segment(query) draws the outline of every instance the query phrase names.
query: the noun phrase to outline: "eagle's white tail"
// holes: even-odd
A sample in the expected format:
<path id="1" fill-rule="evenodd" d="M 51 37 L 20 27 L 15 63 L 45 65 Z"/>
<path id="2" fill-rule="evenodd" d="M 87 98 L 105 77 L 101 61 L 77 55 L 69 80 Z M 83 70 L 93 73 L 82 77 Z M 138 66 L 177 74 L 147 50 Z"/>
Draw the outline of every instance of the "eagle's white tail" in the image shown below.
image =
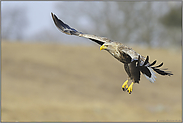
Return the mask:
<path id="1" fill-rule="evenodd" d="M 151 77 L 146 76 L 148 75 L 143 74 L 150 82 L 154 83 L 155 79 L 156 78 L 155 73 L 152 68 L 148 67 L 147 67 L 149 70 L 151 74 Z"/>

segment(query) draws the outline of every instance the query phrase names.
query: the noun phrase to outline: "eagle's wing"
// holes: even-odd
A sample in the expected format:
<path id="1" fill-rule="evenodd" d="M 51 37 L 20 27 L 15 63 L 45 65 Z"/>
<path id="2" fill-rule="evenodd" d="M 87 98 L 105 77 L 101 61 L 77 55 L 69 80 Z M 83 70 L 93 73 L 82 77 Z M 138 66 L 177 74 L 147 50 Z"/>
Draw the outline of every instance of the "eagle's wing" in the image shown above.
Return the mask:
<path id="1" fill-rule="evenodd" d="M 131 48 L 128 47 L 124 45 L 121 45 L 121 47 L 120 45 L 118 49 L 120 53 L 121 52 L 125 53 L 131 57 L 131 62 L 136 61 L 137 61 L 139 56 L 140 56 L 140 61 L 143 62 L 139 64 L 142 65 L 143 65 L 144 61 L 145 61 L 145 57 L 142 56 L 136 52 Z"/>
<path id="2" fill-rule="evenodd" d="M 70 35 L 74 35 L 82 37 L 87 38 L 99 44 L 99 45 L 103 45 L 105 42 L 109 42 L 112 40 L 110 40 L 105 37 L 101 37 L 93 35 L 87 34 L 85 34 L 76 30 L 77 29 L 72 28 L 59 19 L 57 17 L 55 14 L 51 13 L 53 20 L 58 29 L 64 33 Z"/>

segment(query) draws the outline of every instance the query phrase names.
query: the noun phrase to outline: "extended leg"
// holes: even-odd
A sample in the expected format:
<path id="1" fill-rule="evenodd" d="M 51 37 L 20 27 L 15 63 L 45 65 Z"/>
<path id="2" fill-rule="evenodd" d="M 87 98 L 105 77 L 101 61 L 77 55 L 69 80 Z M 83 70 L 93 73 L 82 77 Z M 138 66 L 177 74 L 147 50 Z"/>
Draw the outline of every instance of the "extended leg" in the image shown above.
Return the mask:
<path id="1" fill-rule="evenodd" d="M 133 89 L 133 86 L 134 82 L 133 81 L 127 90 L 127 93 L 128 91 L 130 95 Z"/>
<path id="2" fill-rule="evenodd" d="M 122 88 L 122 90 L 125 91 L 128 87 L 128 79 L 123 83 Z"/>

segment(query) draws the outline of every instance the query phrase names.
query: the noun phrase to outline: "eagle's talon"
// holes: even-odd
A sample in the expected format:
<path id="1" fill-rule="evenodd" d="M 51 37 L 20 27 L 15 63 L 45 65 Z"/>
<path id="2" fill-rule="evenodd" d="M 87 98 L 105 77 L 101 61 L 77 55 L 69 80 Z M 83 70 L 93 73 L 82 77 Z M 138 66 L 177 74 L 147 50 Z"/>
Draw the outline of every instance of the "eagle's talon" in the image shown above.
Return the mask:
<path id="1" fill-rule="evenodd" d="M 128 90 L 126 91 L 130 94 L 133 92 Z"/>
<path id="2" fill-rule="evenodd" d="M 127 93 L 128 91 L 130 95 L 131 94 L 133 90 L 133 83 L 134 85 L 133 81 L 127 90 Z"/>
<path id="3" fill-rule="evenodd" d="M 123 91 L 125 91 L 129 88 L 122 88 Z"/>
<path id="4" fill-rule="evenodd" d="M 123 83 L 122 88 L 122 90 L 125 91 L 128 89 L 128 80 L 127 80 Z"/>

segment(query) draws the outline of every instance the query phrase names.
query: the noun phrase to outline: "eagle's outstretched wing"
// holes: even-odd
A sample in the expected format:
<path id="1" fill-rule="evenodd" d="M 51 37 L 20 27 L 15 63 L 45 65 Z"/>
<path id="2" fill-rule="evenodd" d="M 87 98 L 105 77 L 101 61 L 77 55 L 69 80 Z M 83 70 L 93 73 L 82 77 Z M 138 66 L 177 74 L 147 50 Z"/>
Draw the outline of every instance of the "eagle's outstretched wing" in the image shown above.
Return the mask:
<path id="1" fill-rule="evenodd" d="M 73 35 L 82 37 L 87 38 L 99 44 L 99 45 L 103 45 L 105 42 L 109 42 L 112 40 L 110 40 L 105 37 L 101 37 L 93 35 L 87 34 L 85 34 L 76 30 L 77 29 L 72 28 L 59 19 L 57 17 L 55 14 L 51 13 L 53 20 L 58 29 L 62 31 L 64 33 L 69 35 Z"/>

